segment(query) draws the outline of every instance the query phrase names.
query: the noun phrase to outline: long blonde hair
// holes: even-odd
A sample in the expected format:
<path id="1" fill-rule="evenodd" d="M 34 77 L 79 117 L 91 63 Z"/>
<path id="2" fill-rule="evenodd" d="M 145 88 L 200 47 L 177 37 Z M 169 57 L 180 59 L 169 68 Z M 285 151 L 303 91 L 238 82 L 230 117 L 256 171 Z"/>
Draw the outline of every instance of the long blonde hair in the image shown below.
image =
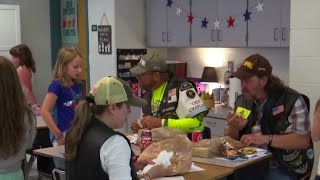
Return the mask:
<path id="1" fill-rule="evenodd" d="M 75 159 L 77 155 L 78 147 L 83 137 L 89 126 L 92 119 L 92 116 L 99 116 L 106 111 L 108 111 L 108 106 L 110 105 L 95 105 L 94 101 L 92 96 L 88 96 L 85 100 L 78 104 L 75 110 L 75 114 L 70 129 L 67 131 L 65 147 L 65 155 L 67 159 L 67 160 L 71 160 Z M 116 107 L 121 107 L 124 103 L 125 102 L 116 103 Z"/>
<path id="2" fill-rule="evenodd" d="M 59 51 L 57 59 L 55 66 L 53 70 L 53 78 L 60 81 L 64 87 L 69 87 L 71 86 L 70 82 L 68 82 L 66 73 L 67 69 L 67 65 L 70 63 L 78 56 L 82 58 L 82 56 L 78 50 L 74 48 L 61 48 Z M 71 80 L 75 83 L 79 83 L 81 81 L 78 79 L 73 79 Z"/>
<path id="3" fill-rule="evenodd" d="M 6 57 L 0 56 L 0 120 L 0 159 L 5 159 L 18 153 L 22 145 L 26 142 L 28 137 L 25 137 L 26 132 L 24 120 L 26 113 L 28 116 L 28 118 L 31 124 L 35 124 L 35 118 L 32 112 L 26 103 L 26 99 L 23 93 L 17 73 L 15 68 L 13 64 Z"/>

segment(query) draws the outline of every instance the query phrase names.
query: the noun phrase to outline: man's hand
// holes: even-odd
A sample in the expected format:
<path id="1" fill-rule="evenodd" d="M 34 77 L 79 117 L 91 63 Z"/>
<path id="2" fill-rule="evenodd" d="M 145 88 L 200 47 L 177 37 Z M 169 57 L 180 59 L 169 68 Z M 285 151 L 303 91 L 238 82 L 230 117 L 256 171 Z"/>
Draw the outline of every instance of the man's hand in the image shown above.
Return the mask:
<path id="1" fill-rule="evenodd" d="M 161 123 L 162 119 L 160 118 L 154 117 L 149 115 L 144 117 L 143 117 L 141 121 L 141 125 L 142 124 L 144 128 L 151 129 L 161 127 L 162 125 Z"/>
<path id="2" fill-rule="evenodd" d="M 151 164 L 152 165 L 156 163 L 151 160 L 141 160 L 136 162 L 134 163 L 136 164 L 134 164 L 137 170 L 143 170 L 146 165 Z"/>
<path id="3" fill-rule="evenodd" d="M 240 141 L 247 146 L 254 145 L 262 146 L 263 145 L 267 145 L 269 141 L 269 137 L 265 135 L 258 135 L 250 134 L 246 134 L 241 137 Z"/>
<path id="4" fill-rule="evenodd" d="M 229 112 L 227 116 L 228 125 L 233 129 L 235 129 L 239 131 L 243 129 L 246 125 L 247 124 L 247 120 L 242 117 L 237 115 L 234 113 Z"/>
<path id="5" fill-rule="evenodd" d="M 144 128 L 140 126 L 138 122 L 138 120 L 136 120 L 132 121 L 132 123 L 131 128 L 134 133 L 137 133 L 139 129 L 140 129 Z"/>

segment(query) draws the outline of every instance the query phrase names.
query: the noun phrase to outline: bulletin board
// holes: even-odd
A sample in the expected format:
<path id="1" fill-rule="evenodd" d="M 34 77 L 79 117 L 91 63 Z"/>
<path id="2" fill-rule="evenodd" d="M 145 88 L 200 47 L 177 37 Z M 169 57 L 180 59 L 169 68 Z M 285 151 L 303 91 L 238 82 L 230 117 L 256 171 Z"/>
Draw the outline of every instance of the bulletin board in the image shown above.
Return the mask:
<path id="1" fill-rule="evenodd" d="M 141 90 L 139 90 L 138 85 L 138 80 L 134 77 L 130 71 L 131 68 L 136 66 L 139 62 L 142 56 L 146 54 L 147 53 L 147 49 L 117 49 L 117 77 L 118 77 L 126 81 L 130 86 L 130 87 L 135 95 L 140 96 L 141 96 Z"/>

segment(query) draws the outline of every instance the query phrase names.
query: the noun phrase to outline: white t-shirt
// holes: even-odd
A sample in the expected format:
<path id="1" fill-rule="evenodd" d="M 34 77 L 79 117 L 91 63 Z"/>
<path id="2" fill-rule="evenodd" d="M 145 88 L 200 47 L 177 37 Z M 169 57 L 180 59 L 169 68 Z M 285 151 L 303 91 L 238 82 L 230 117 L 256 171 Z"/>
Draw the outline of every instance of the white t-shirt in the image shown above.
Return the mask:
<path id="1" fill-rule="evenodd" d="M 131 174 L 131 168 L 129 163 L 131 158 L 131 149 L 126 140 L 122 136 L 118 135 L 115 135 L 106 140 L 100 149 L 100 158 L 102 167 L 107 174 L 109 175 L 109 179 L 112 180 L 130 180 L 132 179 Z"/>

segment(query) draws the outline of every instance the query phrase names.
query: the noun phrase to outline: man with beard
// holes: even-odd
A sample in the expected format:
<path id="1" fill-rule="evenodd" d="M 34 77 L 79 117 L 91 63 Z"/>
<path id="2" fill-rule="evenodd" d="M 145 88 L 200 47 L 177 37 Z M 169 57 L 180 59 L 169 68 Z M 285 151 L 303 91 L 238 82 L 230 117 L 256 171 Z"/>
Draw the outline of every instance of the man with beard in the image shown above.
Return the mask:
<path id="1" fill-rule="evenodd" d="M 147 91 L 143 94 L 143 98 L 149 103 L 146 107 L 142 108 L 144 117 L 141 119 L 133 121 L 131 128 L 135 132 L 142 128 L 153 129 L 153 128 L 164 127 L 180 129 L 189 134 L 196 130 L 204 131 L 204 125 L 203 118 L 207 112 L 207 109 L 195 90 L 192 82 L 184 80 L 179 80 L 174 77 L 172 72 L 169 72 L 165 59 L 156 53 L 150 53 L 143 56 L 137 66 L 130 69 L 132 73 L 138 80 L 140 89 Z"/>
<path id="2" fill-rule="evenodd" d="M 225 135 L 228 135 L 235 139 L 239 140 L 248 146 L 256 146 L 267 149 L 272 152 L 272 157 L 269 163 L 268 167 L 263 175 L 264 179 L 299 179 L 309 177 L 312 170 L 313 162 L 313 147 L 310 135 L 310 129 L 309 114 L 306 102 L 300 93 L 284 85 L 280 79 L 272 74 L 272 67 L 266 58 L 258 54 L 254 54 L 245 59 L 241 66 L 232 75 L 241 80 L 242 95 L 238 97 L 235 103 L 235 113 L 229 113 L 227 117 L 228 124 L 225 129 Z M 239 113 L 240 108 L 242 113 Z"/>

